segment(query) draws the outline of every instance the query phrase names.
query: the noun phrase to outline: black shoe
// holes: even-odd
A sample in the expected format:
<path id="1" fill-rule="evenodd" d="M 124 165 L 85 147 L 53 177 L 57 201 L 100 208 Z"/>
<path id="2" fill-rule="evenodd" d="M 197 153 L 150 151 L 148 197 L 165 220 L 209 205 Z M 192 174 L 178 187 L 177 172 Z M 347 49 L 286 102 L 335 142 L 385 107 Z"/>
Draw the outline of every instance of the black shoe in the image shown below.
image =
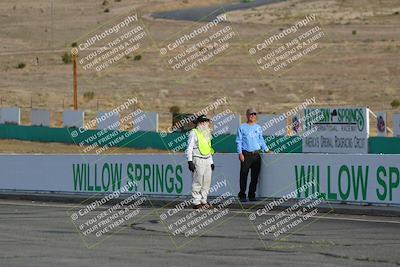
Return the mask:
<path id="1" fill-rule="evenodd" d="M 239 198 L 239 201 L 243 203 L 246 202 L 247 202 L 247 198 L 245 197 L 243 198 Z"/>
<path id="2" fill-rule="evenodd" d="M 249 201 L 254 202 L 254 201 L 258 201 L 258 199 L 254 197 L 249 197 Z"/>
<path id="3" fill-rule="evenodd" d="M 208 202 L 205 204 L 200 204 L 202 205 L 202 209 L 212 209 L 215 207 Z"/>
<path id="4" fill-rule="evenodd" d="M 238 197 L 240 201 L 241 202 L 247 202 L 246 195 L 240 192 L 238 193 Z"/>
<path id="5" fill-rule="evenodd" d="M 193 208 L 194 209 L 201 209 L 202 207 L 202 205 L 200 204 L 196 204 L 198 205 L 194 205 Z"/>

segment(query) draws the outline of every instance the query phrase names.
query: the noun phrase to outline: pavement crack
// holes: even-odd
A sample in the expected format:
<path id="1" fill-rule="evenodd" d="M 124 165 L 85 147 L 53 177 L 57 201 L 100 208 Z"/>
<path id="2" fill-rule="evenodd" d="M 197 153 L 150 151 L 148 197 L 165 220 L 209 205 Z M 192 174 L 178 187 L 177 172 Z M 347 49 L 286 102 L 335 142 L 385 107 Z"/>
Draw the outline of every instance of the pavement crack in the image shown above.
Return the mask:
<path id="1" fill-rule="evenodd" d="M 212 238 L 231 239 L 252 240 L 255 238 L 253 237 L 231 236 L 217 235 L 212 235 L 202 234 L 204 235 L 200 235 L 190 236 L 193 238 Z M 157 233 L 163 234 L 167 235 L 170 234 L 169 232 L 164 230 L 151 229 L 141 226 L 136 225 L 138 224 L 131 224 L 130 227 L 131 229 L 139 231 L 143 231 Z M 180 237 L 185 236 L 184 233 L 180 233 L 175 235 L 177 237 L 182 236 Z"/>
<path id="2" fill-rule="evenodd" d="M 380 263 L 393 264 L 397 266 L 400 266 L 400 262 L 396 261 L 391 261 L 379 259 L 376 259 L 368 257 L 353 257 L 345 255 L 333 254 L 334 253 L 319 252 L 318 254 L 329 257 L 344 259 L 352 260 L 361 262 L 365 262 Z"/>
<path id="3" fill-rule="evenodd" d="M 251 251 L 256 251 L 267 252 L 291 254 L 298 253 L 295 251 L 291 250 L 271 249 L 267 249 L 263 247 L 255 247 L 257 248 L 251 247 L 245 247 L 241 248 L 235 248 L 223 249 L 197 250 L 193 251 L 181 252 L 179 253 L 188 254 L 197 254 L 195 255 L 202 254 L 208 255 L 211 253 L 217 254 L 225 252 L 240 251 L 248 252 Z M 175 251 L 168 251 L 171 252 L 177 252 Z"/>

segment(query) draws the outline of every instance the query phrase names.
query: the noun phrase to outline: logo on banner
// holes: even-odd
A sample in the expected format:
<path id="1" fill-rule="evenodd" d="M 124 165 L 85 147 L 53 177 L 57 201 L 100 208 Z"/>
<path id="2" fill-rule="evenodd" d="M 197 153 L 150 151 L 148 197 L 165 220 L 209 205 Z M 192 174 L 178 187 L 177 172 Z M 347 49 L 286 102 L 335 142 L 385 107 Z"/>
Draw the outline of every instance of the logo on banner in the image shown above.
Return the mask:
<path id="1" fill-rule="evenodd" d="M 297 116 L 293 116 L 292 119 L 292 130 L 295 134 L 299 134 L 299 130 L 300 126 L 299 120 Z"/>
<path id="2" fill-rule="evenodd" d="M 315 112 L 314 117 L 321 115 L 323 116 L 323 119 L 319 120 L 318 124 L 352 124 L 357 125 L 358 131 L 363 131 L 365 126 L 365 122 L 364 113 L 362 108 L 340 108 L 336 109 L 324 108 L 317 109 L 305 109 L 305 115 L 316 110 L 320 111 L 316 113 Z M 313 118 L 309 118 L 310 121 Z"/>
<path id="3" fill-rule="evenodd" d="M 330 153 L 368 153 L 368 145 L 369 123 L 368 125 L 369 118 L 367 108 L 345 108 L 335 107 L 333 108 L 310 108 L 304 109 L 305 129 L 309 130 L 312 126 L 316 126 L 316 132 L 304 138 L 303 147 L 303 152 Z"/>
<path id="4" fill-rule="evenodd" d="M 385 121 L 383 117 L 382 116 L 378 116 L 377 121 L 377 128 L 379 132 L 384 133 L 386 128 Z"/>

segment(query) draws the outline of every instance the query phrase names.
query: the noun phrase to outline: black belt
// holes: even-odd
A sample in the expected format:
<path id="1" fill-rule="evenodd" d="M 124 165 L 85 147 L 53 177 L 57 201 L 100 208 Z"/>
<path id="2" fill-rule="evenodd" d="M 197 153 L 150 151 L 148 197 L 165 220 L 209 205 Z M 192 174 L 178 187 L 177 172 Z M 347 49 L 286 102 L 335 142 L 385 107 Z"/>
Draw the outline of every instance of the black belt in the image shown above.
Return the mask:
<path id="1" fill-rule="evenodd" d="M 209 156 L 205 157 L 194 155 L 192 156 L 195 157 L 203 159 L 207 159 L 211 157 Z"/>
<path id="2" fill-rule="evenodd" d="M 255 151 L 251 152 L 247 151 L 242 151 L 243 154 L 247 154 L 256 155 L 260 154 L 259 151 Z"/>

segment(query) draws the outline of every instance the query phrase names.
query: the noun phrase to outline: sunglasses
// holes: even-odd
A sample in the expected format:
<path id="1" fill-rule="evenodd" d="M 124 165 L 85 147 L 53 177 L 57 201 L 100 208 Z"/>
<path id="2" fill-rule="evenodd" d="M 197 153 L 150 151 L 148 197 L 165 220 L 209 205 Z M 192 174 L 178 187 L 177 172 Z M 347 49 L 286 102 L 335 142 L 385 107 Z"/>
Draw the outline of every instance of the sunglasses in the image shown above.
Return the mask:
<path id="1" fill-rule="evenodd" d="M 258 114 L 254 113 L 250 113 L 249 116 L 253 116 L 252 115 L 256 116 Z"/>

